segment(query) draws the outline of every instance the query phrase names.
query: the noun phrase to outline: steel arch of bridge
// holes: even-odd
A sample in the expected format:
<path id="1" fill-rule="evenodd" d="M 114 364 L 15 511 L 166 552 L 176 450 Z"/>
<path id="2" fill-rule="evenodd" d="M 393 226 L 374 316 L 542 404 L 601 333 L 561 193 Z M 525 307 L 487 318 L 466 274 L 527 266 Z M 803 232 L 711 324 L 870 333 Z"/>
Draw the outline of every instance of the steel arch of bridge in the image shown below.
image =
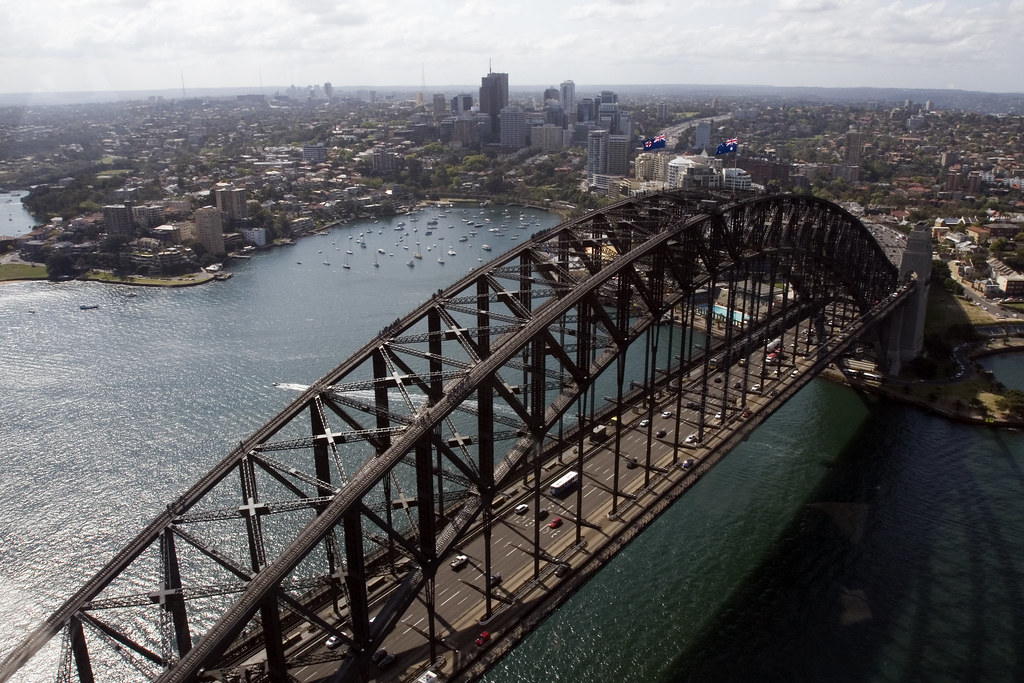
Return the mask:
<path id="1" fill-rule="evenodd" d="M 7 680 L 55 634 L 65 633 L 60 678 L 90 680 L 92 668 L 124 666 L 161 681 L 193 681 L 203 667 L 219 666 L 254 641 L 266 641 L 269 680 L 288 680 L 284 671 L 295 664 L 283 644 L 299 623 L 339 636 L 350 653 L 336 677 L 354 679 L 412 602 L 422 600 L 431 616 L 424 635 L 433 659 L 437 653 L 433 576 L 472 531 L 485 536 L 485 576 L 490 576 L 492 505 L 502 490 L 521 479 L 539 478 L 542 457 L 576 447 L 582 467 L 583 433 L 597 416 L 619 411 L 594 395 L 599 376 L 613 368 L 621 407 L 626 351 L 641 339 L 649 361 L 639 384 L 645 392 L 665 381 L 651 333 L 671 317 L 691 348 L 680 353 L 682 362 L 708 375 L 713 353 L 693 354 L 694 332 L 723 339 L 721 354 L 746 352 L 796 319 L 809 320 L 819 338 L 833 333 L 843 320 L 867 311 L 898 289 L 897 271 L 861 222 L 830 202 L 790 194 L 732 201 L 665 191 L 621 202 L 539 234 L 424 301 L 323 377 L 237 447 L 176 501 L 0 664 L 0 681 Z M 715 294 L 728 291 L 728 310 L 746 311 L 742 326 L 731 314 L 714 322 Z M 488 579 L 481 598 L 486 615 L 501 607 Z M 386 584 L 387 599 L 371 622 L 371 603 Z M 535 531 L 534 574 L 540 572 L 543 554 Z M 323 613 L 325 606 L 344 616 L 344 629 Z M 139 583 L 153 588 L 138 594 Z"/>

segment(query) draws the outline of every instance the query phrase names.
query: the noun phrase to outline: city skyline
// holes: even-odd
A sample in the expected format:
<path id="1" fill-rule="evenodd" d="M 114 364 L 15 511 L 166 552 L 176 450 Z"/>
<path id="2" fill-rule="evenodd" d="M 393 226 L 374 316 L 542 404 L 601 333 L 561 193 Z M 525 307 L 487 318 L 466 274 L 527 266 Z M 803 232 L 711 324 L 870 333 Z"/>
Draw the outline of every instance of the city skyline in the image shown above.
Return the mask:
<path id="1" fill-rule="evenodd" d="M 37 93 L 235 87 L 275 87 L 330 82 L 336 87 L 421 87 L 427 94 L 451 84 L 475 84 L 489 71 L 509 73 L 509 88 L 528 85 L 557 87 L 559 83 L 690 84 L 958 89 L 991 92 L 1024 92 L 1024 75 L 1015 66 L 1024 60 L 1024 50 L 1014 38 L 1024 27 L 1024 0 L 951 0 L 929 3 L 919 1 L 785 0 L 768 5 L 750 0 L 693 1 L 684 9 L 667 9 L 664 4 L 635 0 L 571 1 L 555 6 L 528 0 L 513 6 L 494 6 L 481 0 L 436 2 L 426 14 L 420 5 L 398 0 L 381 12 L 355 2 L 323 6 L 310 0 L 237 4 L 153 1 L 142 3 L 54 0 L 12 6 L 0 31 L 5 47 L 0 58 L 0 93 Z"/>

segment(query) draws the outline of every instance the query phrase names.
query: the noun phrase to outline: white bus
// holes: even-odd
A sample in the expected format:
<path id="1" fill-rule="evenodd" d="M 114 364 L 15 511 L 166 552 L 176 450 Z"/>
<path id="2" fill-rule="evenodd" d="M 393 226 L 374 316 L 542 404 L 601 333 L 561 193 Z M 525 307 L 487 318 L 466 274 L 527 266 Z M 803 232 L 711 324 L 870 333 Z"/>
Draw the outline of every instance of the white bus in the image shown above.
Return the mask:
<path id="1" fill-rule="evenodd" d="M 551 484 L 550 491 L 551 496 L 560 497 L 572 490 L 578 484 L 579 478 L 579 473 L 575 471 L 568 471 Z"/>

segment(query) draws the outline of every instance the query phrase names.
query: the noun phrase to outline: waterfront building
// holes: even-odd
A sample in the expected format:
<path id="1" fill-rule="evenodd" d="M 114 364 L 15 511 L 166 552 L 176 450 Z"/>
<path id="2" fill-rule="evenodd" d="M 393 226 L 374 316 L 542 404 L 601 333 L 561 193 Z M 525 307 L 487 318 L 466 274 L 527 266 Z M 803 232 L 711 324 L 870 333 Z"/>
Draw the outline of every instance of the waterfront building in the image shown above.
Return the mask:
<path id="1" fill-rule="evenodd" d="M 164 207 L 157 205 L 132 206 L 132 215 L 135 226 L 143 230 L 149 230 L 164 223 Z"/>
<path id="2" fill-rule="evenodd" d="M 104 205 L 103 212 L 105 230 L 106 234 L 131 235 L 134 233 L 132 218 L 132 214 L 130 206 L 122 204 Z"/>
<path id="3" fill-rule="evenodd" d="M 750 174 L 743 169 L 732 167 L 723 169 L 723 181 L 722 185 L 723 189 L 733 191 L 748 191 L 752 189 L 752 179 Z"/>
<path id="4" fill-rule="evenodd" d="M 245 241 L 259 247 L 266 246 L 267 242 L 266 231 L 264 228 L 243 228 L 241 231 L 243 237 Z"/>
<path id="5" fill-rule="evenodd" d="M 204 207 L 196 210 L 194 216 L 196 228 L 196 237 L 208 253 L 217 255 L 225 253 L 225 248 L 222 213 L 217 207 Z"/>
<path id="6" fill-rule="evenodd" d="M 217 207 L 221 210 L 229 225 L 233 226 L 248 218 L 247 209 L 247 201 L 246 190 L 242 188 L 235 188 L 230 185 L 219 185 L 214 192 Z"/>

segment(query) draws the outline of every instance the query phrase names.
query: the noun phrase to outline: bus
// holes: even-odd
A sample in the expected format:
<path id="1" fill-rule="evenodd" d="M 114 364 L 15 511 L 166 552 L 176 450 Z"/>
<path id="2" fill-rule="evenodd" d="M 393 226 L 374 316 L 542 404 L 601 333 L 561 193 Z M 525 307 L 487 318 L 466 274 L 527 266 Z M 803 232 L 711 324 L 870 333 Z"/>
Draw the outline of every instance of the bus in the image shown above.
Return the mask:
<path id="1" fill-rule="evenodd" d="M 573 489 L 579 483 L 579 473 L 576 471 L 568 471 L 551 484 L 550 491 L 550 495 L 557 497 L 561 497 Z"/>

